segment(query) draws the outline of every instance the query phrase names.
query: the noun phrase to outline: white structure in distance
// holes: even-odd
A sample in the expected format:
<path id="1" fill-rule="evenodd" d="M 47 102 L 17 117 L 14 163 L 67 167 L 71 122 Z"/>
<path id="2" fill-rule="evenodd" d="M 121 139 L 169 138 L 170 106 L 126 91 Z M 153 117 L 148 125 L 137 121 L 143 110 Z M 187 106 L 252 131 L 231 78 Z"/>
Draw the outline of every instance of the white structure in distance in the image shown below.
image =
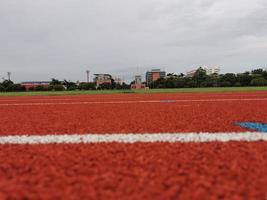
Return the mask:
<path id="1" fill-rule="evenodd" d="M 215 73 L 218 74 L 220 73 L 220 67 L 214 66 L 216 67 L 203 66 L 202 66 L 198 67 L 198 68 L 187 72 L 186 75 L 189 77 L 193 77 L 197 70 L 200 68 L 204 69 L 206 71 L 207 75 L 210 75 Z"/>

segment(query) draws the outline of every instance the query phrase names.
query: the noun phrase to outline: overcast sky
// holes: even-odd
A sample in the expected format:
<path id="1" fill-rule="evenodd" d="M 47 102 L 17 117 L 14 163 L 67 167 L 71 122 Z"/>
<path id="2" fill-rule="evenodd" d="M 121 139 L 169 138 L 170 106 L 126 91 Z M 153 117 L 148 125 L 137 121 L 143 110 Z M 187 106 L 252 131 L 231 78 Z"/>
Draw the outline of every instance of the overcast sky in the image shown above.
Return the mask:
<path id="1" fill-rule="evenodd" d="M 267 67 L 267 0 L 261 0 L 49 0 L 0 0 L 0 77 L 6 76 L 7 71 L 11 72 L 14 81 L 39 80 L 49 80 L 53 77 L 72 80 L 86 80 L 85 70 L 89 69 L 92 73 L 110 73 L 128 79 L 138 72 L 143 73 L 146 69 L 161 68 L 169 72 L 181 73 L 202 65 L 221 66 L 223 72 L 239 72 L 257 67 Z"/>

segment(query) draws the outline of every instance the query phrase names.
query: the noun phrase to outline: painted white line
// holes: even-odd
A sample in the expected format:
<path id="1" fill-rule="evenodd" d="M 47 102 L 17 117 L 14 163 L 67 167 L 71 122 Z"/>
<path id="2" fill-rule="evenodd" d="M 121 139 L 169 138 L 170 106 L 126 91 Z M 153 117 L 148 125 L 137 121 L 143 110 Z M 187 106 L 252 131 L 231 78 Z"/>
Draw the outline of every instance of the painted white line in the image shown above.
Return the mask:
<path id="1" fill-rule="evenodd" d="M 108 101 L 98 102 L 100 101 L 94 102 L 87 101 L 85 102 L 61 102 L 41 103 L 16 103 L 0 104 L 0 106 L 34 106 L 53 105 L 74 105 L 93 104 L 127 104 L 146 103 L 170 103 L 189 102 L 220 102 L 243 101 L 267 101 L 267 98 L 261 98 L 253 99 L 247 98 L 249 99 L 206 99 L 186 100 L 150 100 L 130 101 Z"/>
<path id="2" fill-rule="evenodd" d="M 139 99 L 143 97 L 132 97 L 114 98 L 103 96 L 104 97 L 95 98 L 97 97 L 91 98 L 86 97 L 70 98 L 31 98 L 26 98 L 8 99 L 0 99 L 0 102 L 18 102 L 37 101 L 68 101 L 83 100 L 81 99 L 88 100 L 114 100 L 133 99 Z"/>
<path id="3" fill-rule="evenodd" d="M 237 141 L 239 142 L 244 141 L 248 142 L 263 141 L 267 141 L 267 133 L 253 132 L 246 132 L 242 133 L 171 133 L 133 134 L 88 134 L 56 135 L 33 135 L 11 136 L 0 136 L 0 144 L 69 144 L 92 143 L 137 143 L 135 142 L 148 143 L 160 142 L 171 143 L 179 142 L 184 143 L 193 142 L 197 143 L 202 142 L 222 142 Z"/>
<path id="4" fill-rule="evenodd" d="M 129 96 L 131 97 L 124 96 L 118 97 L 98 96 L 99 97 L 91 96 L 78 96 L 80 95 L 72 97 L 74 98 L 53 98 L 53 96 L 51 96 L 48 98 L 15 98 L 9 99 L 11 98 L 0 97 L 0 102 L 18 102 L 37 101 L 66 101 L 85 100 L 89 101 L 94 100 L 115 100 L 134 99 L 141 99 L 145 97 L 139 96 Z M 183 94 L 182 96 L 175 94 L 175 97 L 180 97 L 193 98 L 197 97 L 198 98 L 209 98 L 213 99 L 217 97 L 223 98 L 227 97 L 232 98 L 250 98 L 254 97 L 261 98 L 267 98 L 267 94 L 247 95 L 248 94 L 242 95 L 219 95 L 221 94 L 215 95 L 201 95 L 203 96 L 196 95 L 198 96 L 191 95 L 187 95 Z M 169 99 L 174 99 L 174 95 L 170 94 L 166 94 L 165 97 L 166 99 L 171 98 Z M 150 96 L 145 96 L 146 98 L 150 99 L 153 97 L 154 99 L 154 97 L 149 95 Z"/>

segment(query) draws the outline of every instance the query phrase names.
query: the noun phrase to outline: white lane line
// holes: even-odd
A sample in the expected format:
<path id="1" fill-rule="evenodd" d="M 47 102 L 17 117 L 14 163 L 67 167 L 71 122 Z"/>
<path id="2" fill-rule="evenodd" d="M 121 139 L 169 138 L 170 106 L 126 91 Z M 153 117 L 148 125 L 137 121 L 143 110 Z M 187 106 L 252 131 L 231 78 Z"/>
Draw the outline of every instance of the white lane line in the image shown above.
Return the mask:
<path id="1" fill-rule="evenodd" d="M 177 142 L 184 143 L 193 142 L 197 143 L 206 142 L 224 142 L 235 141 L 239 142 L 244 141 L 248 142 L 263 141 L 267 141 L 267 133 L 253 132 L 241 132 L 239 133 L 170 133 L 132 134 L 86 134 L 56 135 L 33 135 L 11 136 L 0 136 L 0 144 L 69 144 L 92 143 L 134 143 L 138 142 L 145 143 L 151 143 L 158 142 L 173 143 Z"/>
<path id="2" fill-rule="evenodd" d="M 33 101 L 74 101 L 78 99 L 78 100 L 82 100 L 83 99 L 88 101 L 89 100 L 114 100 L 121 99 L 119 100 L 128 99 L 139 99 L 143 97 L 131 97 L 115 98 L 107 97 L 109 98 L 104 97 L 100 98 L 95 98 L 97 97 L 91 98 L 83 97 L 79 97 L 77 98 L 71 98 L 73 99 L 69 98 L 50 98 L 36 99 L 38 98 L 34 99 L 35 98 L 31 99 L 29 98 L 25 99 L 21 98 L 21 99 L 16 98 L 18 99 L 0 99 L 0 102 L 17 102 L 24 101 L 22 102 Z"/>
<path id="3" fill-rule="evenodd" d="M 61 102 L 41 103 L 16 103 L 0 104 L 0 106 L 33 106 L 52 105 L 73 105 L 92 104 L 127 104 L 146 103 L 170 103 L 189 102 L 220 102 L 243 101 L 267 101 L 267 98 L 261 98 L 253 99 L 247 98 L 249 99 L 206 99 L 186 100 L 150 100 L 130 101 L 108 101 L 98 102 L 100 101 L 94 102 L 87 101 L 79 102 Z"/>
<path id="4" fill-rule="evenodd" d="M 85 100 L 89 101 L 94 100 L 115 100 L 134 99 L 139 99 L 143 98 L 142 96 L 138 96 L 128 97 L 124 96 L 120 97 L 112 97 L 102 96 L 98 97 L 90 96 L 85 97 L 83 96 L 76 96 L 72 98 L 51 98 L 53 97 L 45 98 L 21 98 L 11 99 L 3 97 L 4 98 L 0 98 L 0 102 L 18 102 L 37 101 L 66 101 Z M 260 94 L 256 95 L 216 95 L 208 96 L 202 95 L 204 96 L 183 95 L 183 97 L 190 98 L 196 98 L 194 97 L 201 98 L 211 98 L 213 99 L 217 97 L 223 98 L 227 97 L 232 98 L 250 98 L 254 97 L 261 98 L 267 98 L 266 94 Z M 167 99 L 174 99 L 174 96 L 172 95 L 168 96 L 167 94 L 165 97 Z M 146 98 L 150 98 L 154 96 L 146 96 Z M 182 96 L 176 95 L 176 97 L 180 97 Z"/>

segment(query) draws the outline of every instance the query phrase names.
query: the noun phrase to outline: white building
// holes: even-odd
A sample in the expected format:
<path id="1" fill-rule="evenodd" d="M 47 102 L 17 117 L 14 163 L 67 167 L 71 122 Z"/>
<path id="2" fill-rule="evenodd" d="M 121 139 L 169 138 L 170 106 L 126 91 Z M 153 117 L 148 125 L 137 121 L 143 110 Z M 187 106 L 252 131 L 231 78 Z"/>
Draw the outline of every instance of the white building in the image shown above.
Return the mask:
<path id="1" fill-rule="evenodd" d="M 205 67 L 201 67 L 205 70 L 206 70 L 207 75 L 210 75 L 215 73 L 219 74 L 220 72 L 220 68 L 218 67 L 211 67 L 203 66 Z"/>
<path id="2" fill-rule="evenodd" d="M 187 77 L 193 77 L 196 72 L 200 67 L 206 71 L 207 75 L 210 75 L 215 73 L 219 74 L 220 72 L 220 67 L 212 67 L 204 66 L 200 66 L 199 68 L 189 71 L 185 74 L 187 74 Z"/>

